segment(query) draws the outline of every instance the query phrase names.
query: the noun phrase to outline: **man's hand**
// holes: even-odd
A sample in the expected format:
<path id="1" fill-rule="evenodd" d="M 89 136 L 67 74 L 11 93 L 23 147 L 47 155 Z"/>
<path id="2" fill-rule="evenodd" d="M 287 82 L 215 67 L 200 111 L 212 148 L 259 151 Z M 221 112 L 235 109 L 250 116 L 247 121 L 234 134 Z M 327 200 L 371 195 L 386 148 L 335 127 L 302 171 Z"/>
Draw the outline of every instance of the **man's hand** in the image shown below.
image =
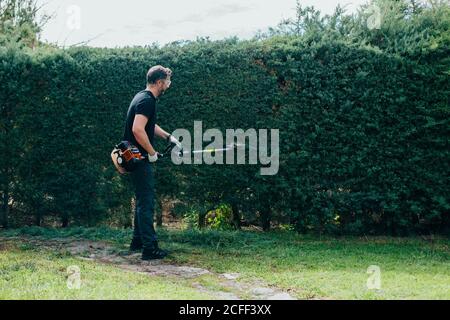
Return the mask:
<path id="1" fill-rule="evenodd" d="M 177 147 L 181 149 L 182 149 L 182 145 L 181 144 L 174 136 L 170 135 L 169 134 L 168 140 L 172 143 L 176 144 Z"/>
<path id="2" fill-rule="evenodd" d="M 151 163 L 153 163 L 157 161 L 159 157 L 159 156 L 158 152 L 156 152 L 152 155 L 148 154 L 148 161 Z"/>

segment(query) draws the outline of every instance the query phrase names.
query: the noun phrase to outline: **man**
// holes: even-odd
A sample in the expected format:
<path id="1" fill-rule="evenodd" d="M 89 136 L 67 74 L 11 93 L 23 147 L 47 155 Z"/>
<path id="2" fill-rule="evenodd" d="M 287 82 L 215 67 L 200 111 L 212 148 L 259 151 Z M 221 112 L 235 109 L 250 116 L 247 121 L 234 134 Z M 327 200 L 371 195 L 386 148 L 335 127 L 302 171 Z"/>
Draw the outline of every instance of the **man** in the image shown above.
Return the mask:
<path id="1" fill-rule="evenodd" d="M 130 142 L 135 145 L 149 161 L 141 162 L 138 166 L 131 174 L 133 184 L 135 189 L 136 201 L 136 207 L 134 219 L 134 227 L 133 238 L 130 247 L 130 251 L 137 251 L 143 249 L 142 254 L 142 260 L 160 259 L 164 258 L 168 253 L 158 247 L 157 237 L 153 224 L 155 192 L 154 194 L 154 186 L 153 165 L 158 159 L 158 154 L 154 148 L 154 141 L 155 135 L 161 138 L 169 140 L 179 145 L 179 141 L 162 129 L 156 123 L 157 115 L 156 100 L 170 87 L 172 71 L 169 69 L 158 65 L 151 68 L 147 74 L 147 88 L 137 93 L 131 102 L 127 115 L 124 135 L 122 139 Z"/>

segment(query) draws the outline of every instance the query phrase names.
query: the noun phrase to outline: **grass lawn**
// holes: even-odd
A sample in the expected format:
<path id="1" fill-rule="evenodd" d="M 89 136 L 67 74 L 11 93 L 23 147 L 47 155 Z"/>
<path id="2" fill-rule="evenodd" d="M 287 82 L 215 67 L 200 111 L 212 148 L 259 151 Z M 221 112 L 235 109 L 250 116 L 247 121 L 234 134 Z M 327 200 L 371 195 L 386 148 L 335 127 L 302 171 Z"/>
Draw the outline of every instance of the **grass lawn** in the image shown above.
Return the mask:
<path id="1" fill-rule="evenodd" d="M 146 275 L 123 270 L 112 266 L 77 259 L 68 255 L 33 249 L 23 245 L 3 247 L 0 253 L 0 300 L 11 299 L 137 299 L 209 299 L 207 295 L 196 291 L 186 280 L 172 279 L 157 277 L 150 277 Z M 82 280 L 80 290 L 67 288 L 67 268 L 75 265 L 79 267 Z"/>
<path id="2" fill-rule="evenodd" d="M 246 231 L 206 231 L 159 229 L 161 247 L 167 248 L 173 252 L 167 263 L 205 268 L 214 273 L 240 273 L 239 281 L 249 283 L 261 280 L 268 285 L 282 289 L 299 299 L 450 299 L 450 238 L 435 237 L 432 241 L 420 238 L 358 237 L 332 238 L 319 238 L 299 235 L 288 231 L 276 231 L 265 233 Z M 39 298 L 84 299 L 209 299 L 214 298 L 196 289 L 193 285 L 194 280 L 210 287 L 221 286 L 215 275 L 207 275 L 197 280 L 165 277 L 150 276 L 91 261 L 86 261 L 68 254 L 33 248 L 16 242 L 0 245 L 0 299 L 35 299 Z M 131 231 L 105 228 L 91 228 L 47 229 L 31 227 L 0 232 L 0 237 L 31 237 L 43 239 L 70 238 L 108 241 L 119 250 L 125 250 L 131 238 Z M 66 284 L 67 275 L 66 268 L 71 265 L 79 265 L 83 276 L 83 290 L 68 290 Z M 369 277 L 367 270 L 373 264 L 380 268 L 381 286 L 379 290 L 368 289 L 366 284 Z"/>

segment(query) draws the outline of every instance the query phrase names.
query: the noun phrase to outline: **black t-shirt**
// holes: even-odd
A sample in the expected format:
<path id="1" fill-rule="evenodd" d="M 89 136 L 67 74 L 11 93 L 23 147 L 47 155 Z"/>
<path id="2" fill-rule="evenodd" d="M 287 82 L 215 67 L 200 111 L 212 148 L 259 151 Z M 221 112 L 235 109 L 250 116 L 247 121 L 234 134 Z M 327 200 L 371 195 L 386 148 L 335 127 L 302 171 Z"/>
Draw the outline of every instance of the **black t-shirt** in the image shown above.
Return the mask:
<path id="1" fill-rule="evenodd" d="M 156 106 L 156 100 L 152 93 L 147 90 L 143 90 L 135 95 L 135 96 L 131 102 L 128 110 L 127 115 L 123 139 L 130 142 L 139 148 L 140 152 L 144 155 L 147 155 L 148 153 L 136 140 L 132 130 L 133 125 L 136 114 L 140 114 L 145 115 L 148 119 L 145 129 L 151 144 L 154 146 L 154 130 L 155 128 L 157 111 Z"/>

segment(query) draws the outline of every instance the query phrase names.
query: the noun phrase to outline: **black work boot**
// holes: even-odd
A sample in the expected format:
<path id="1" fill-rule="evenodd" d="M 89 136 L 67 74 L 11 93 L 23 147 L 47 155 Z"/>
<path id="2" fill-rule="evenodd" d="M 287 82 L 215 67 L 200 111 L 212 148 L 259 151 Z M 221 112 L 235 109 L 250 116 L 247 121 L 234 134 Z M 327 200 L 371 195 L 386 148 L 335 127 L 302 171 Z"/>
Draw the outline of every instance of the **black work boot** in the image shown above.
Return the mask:
<path id="1" fill-rule="evenodd" d="M 129 251 L 133 252 L 137 251 L 141 251 L 143 248 L 142 240 L 141 240 L 137 238 L 133 238 L 131 243 L 130 246 Z"/>
<path id="2" fill-rule="evenodd" d="M 154 240 L 151 247 L 147 247 L 143 249 L 142 258 L 142 260 L 146 260 L 161 259 L 165 258 L 168 254 L 168 252 L 159 248 L 158 245 L 159 244 L 155 241 Z"/>

